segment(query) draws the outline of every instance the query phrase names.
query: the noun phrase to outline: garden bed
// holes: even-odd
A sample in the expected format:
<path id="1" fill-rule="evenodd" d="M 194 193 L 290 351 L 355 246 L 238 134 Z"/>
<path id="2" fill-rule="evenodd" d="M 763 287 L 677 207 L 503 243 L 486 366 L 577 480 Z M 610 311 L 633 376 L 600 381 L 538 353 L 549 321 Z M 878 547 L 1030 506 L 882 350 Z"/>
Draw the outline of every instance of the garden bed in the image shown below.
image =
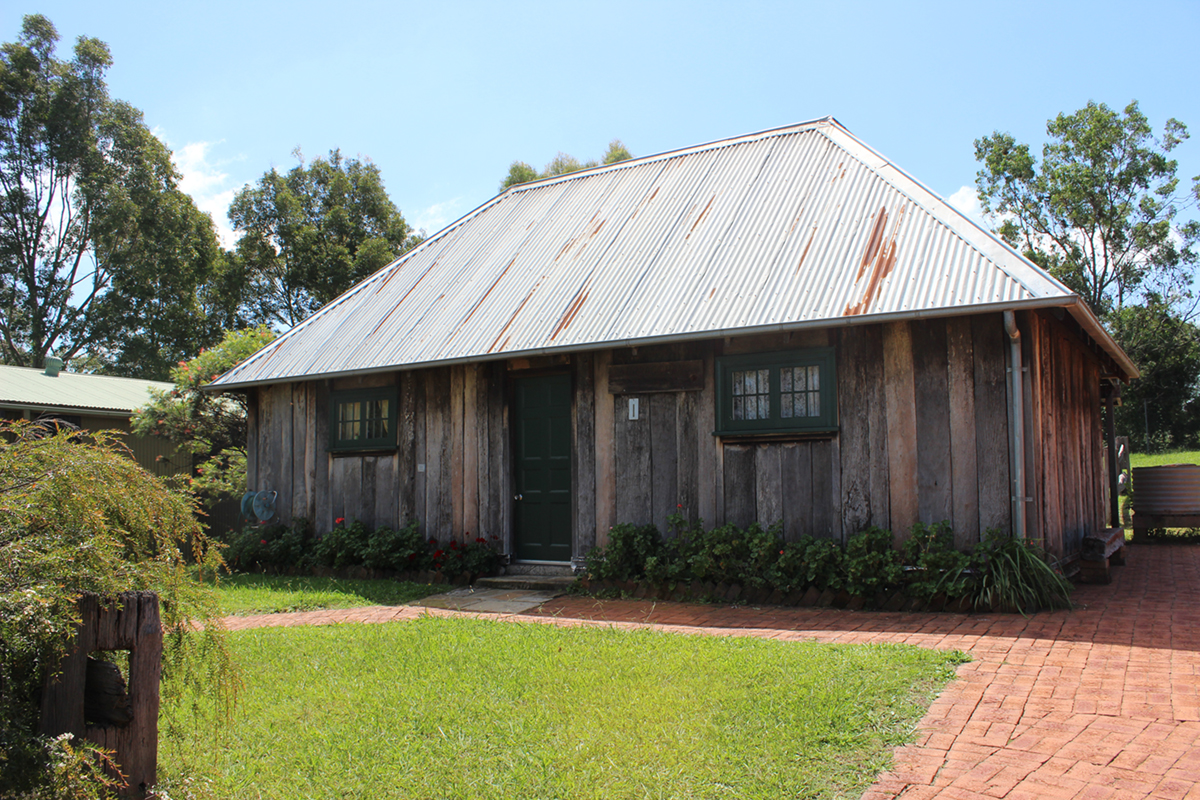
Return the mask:
<path id="1" fill-rule="evenodd" d="M 937 595 L 928 600 L 907 595 L 900 589 L 885 589 L 869 597 L 852 594 L 845 590 L 819 589 L 814 586 L 784 593 L 778 589 L 744 587 L 737 583 L 700 581 L 669 583 L 656 583 L 644 581 L 593 580 L 584 577 L 575 583 L 579 590 L 599 597 L 620 595 L 643 599 L 683 602 L 690 601 L 756 605 L 762 604 L 789 607 L 805 607 L 913 612 L 945 612 L 964 613 L 972 610 L 970 598 L 962 597 L 951 600 L 944 595 Z"/>

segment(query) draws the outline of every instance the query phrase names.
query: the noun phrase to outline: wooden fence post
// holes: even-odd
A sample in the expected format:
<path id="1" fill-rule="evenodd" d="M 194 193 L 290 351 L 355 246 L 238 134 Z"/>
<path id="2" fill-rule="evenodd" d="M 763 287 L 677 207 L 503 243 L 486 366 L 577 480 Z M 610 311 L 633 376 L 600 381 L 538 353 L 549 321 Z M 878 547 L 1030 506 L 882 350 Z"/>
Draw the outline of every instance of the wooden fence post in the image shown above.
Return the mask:
<path id="1" fill-rule="evenodd" d="M 121 796 L 143 798 L 156 781 L 157 763 L 157 728 L 163 639 L 157 594 L 150 592 L 130 592 L 106 599 L 90 593 L 79 598 L 78 607 L 81 619 L 70 650 L 54 671 L 48 671 L 43 687 L 41 708 L 40 733 L 51 736 L 69 732 L 114 752 L 114 759 L 128 783 Z M 97 660 L 88 657 L 98 651 L 128 651 L 128 686 Z"/>

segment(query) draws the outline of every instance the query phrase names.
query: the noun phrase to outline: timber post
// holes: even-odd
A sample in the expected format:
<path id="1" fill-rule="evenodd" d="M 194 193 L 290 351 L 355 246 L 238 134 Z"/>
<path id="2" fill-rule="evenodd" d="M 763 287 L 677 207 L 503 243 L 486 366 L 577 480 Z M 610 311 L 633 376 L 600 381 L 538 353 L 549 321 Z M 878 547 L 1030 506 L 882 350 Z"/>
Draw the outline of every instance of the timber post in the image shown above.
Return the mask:
<path id="1" fill-rule="evenodd" d="M 126 781 L 123 797 L 144 798 L 157 780 L 157 728 L 163 639 L 157 594 L 153 592 L 128 592 L 109 599 L 87 592 L 77 601 L 80 618 L 70 650 L 55 669 L 47 672 L 42 693 L 39 732 L 52 737 L 67 732 L 109 750 Z M 128 674 L 124 676 L 114 662 L 96 656 L 107 651 L 128 652 Z"/>

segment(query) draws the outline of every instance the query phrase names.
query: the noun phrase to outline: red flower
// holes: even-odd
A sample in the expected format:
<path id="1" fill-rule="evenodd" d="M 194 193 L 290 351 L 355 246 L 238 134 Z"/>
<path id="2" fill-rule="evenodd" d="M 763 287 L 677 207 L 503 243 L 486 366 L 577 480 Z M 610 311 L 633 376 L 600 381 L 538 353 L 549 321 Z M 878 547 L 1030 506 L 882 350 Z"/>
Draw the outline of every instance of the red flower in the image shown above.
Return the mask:
<path id="1" fill-rule="evenodd" d="M 339 517 L 335 519 L 335 524 L 340 524 L 344 523 L 345 519 L 344 517 Z"/>
<path id="2" fill-rule="evenodd" d="M 408 560 L 410 561 L 414 561 L 417 557 L 417 553 L 413 553 L 408 556 Z"/>
<path id="3" fill-rule="evenodd" d="M 487 540 L 481 537 L 478 537 L 475 539 L 476 543 L 485 544 Z"/>
<path id="4" fill-rule="evenodd" d="M 452 540 L 449 545 L 451 550 L 456 550 L 458 549 L 458 545 L 457 541 Z"/>
<path id="5" fill-rule="evenodd" d="M 265 545 L 267 544 L 267 541 L 265 539 L 261 539 L 260 542 L 260 544 Z"/>
<path id="6" fill-rule="evenodd" d="M 439 559 L 443 557 L 444 555 L 444 551 L 440 549 L 433 554 L 433 558 L 435 559 Z"/>
<path id="7" fill-rule="evenodd" d="M 437 542 L 436 538 L 430 538 L 429 540 L 429 544 L 432 545 L 436 546 Z"/>
<path id="8" fill-rule="evenodd" d="M 682 504 L 677 504 L 677 509 L 681 509 L 683 508 Z"/>

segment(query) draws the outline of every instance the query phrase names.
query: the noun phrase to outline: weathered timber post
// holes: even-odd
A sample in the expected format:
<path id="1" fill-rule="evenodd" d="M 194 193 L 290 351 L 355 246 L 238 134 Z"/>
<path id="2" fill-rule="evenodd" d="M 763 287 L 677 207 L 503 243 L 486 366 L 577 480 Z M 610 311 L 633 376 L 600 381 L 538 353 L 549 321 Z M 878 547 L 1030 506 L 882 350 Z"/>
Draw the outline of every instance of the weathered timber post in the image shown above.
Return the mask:
<path id="1" fill-rule="evenodd" d="M 106 600 L 94 594 L 84 594 L 77 603 L 81 621 L 76 630 L 71 649 L 59 665 L 57 673 L 49 672 L 43 685 L 40 726 L 40 733 L 52 736 L 68 732 L 114 752 L 114 759 L 128 783 L 121 795 L 142 799 L 157 780 L 157 728 L 163 640 L 157 594 L 150 592 L 128 592 Z M 90 656 L 97 651 L 128 651 L 128 687 L 116 668 Z"/>

